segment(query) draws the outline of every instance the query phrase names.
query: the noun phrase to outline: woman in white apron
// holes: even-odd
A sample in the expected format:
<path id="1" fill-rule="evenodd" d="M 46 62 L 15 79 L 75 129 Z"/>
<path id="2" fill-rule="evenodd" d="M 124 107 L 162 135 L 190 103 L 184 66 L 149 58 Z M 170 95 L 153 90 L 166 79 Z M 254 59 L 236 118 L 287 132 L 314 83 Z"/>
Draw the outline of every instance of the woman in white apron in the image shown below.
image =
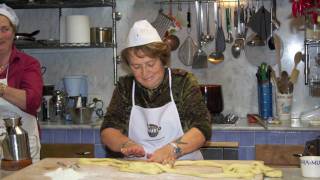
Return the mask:
<path id="1" fill-rule="evenodd" d="M 1 118 L 8 113 L 14 113 L 22 117 L 22 128 L 26 130 L 28 134 L 31 156 L 33 161 L 36 161 L 40 159 L 40 146 L 38 126 L 36 119 L 36 114 L 37 110 L 40 106 L 42 94 L 42 88 L 43 84 L 39 62 L 34 58 L 18 50 L 14 45 L 14 38 L 19 22 L 17 15 L 12 9 L 4 4 L 0 4 L 0 118 L 0 134 L 6 131 L 3 119 Z M 0 145 L 0 158 L 2 158 L 2 151 Z M 1 142 L 5 136 L 0 136 L 0 140 Z"/>
<path id="2" fill-rule="evenodd" d="M 120 78 L 117 86 L 115 90 L 104 121 L 101 127 L 101 138 L 103 143 L 113 151 L 120 152 L 128 158 L 133 158 L 146 159 L 149 161 L 163 163 L 172 163 L 177 159 L 199 160 L 203 158 L 199 148 L 211 137 L 210 119 L 210 115 L 202 99 L 202 96 L 195 78 L 191 73 L 181 70 L 166 68 L 170 57 L 170 49 L 161 39 L 157 32 L 147 20 L 142 20 L 136 22 L 130 30 L 126 47 L 122 52 L 122 57 L 129 67 L 133 75 Z"/>

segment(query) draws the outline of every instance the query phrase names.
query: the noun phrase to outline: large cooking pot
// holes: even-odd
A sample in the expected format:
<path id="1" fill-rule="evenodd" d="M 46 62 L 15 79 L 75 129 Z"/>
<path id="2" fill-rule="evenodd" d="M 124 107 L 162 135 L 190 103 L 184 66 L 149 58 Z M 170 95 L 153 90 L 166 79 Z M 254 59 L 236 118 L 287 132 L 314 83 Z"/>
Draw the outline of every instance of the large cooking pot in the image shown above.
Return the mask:
<path id="1" fill-rule="evenodd" d="M 107 43 L 111 43 L 112 41 L 112 28 L 110 27 L 91 27 L 90 30 L 90 39 L 92 44 L 99 45 Z"/>

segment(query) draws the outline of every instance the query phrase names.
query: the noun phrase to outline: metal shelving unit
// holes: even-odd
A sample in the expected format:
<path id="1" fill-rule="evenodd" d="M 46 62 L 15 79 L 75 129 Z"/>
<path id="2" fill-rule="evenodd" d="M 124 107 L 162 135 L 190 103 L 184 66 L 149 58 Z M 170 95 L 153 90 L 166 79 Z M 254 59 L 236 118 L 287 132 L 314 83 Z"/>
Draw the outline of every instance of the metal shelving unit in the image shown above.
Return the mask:
<path id="1" fill-rule="evenodd" d="M 76 8 L 99 7 L 112 7 L 112 43 L 94 44 L 84 44 L 66 43 L 52 42 L 48 41 L 44 43 L 44 42 L 39 41 L 23 43 L 16 44 L 17 48 L 24 49 L 65 49 L 88 48 L 113 48 L 114 77 L 114 84 L 117 84 L 118 79 L 117 76 L 117 66 L 119 62 L 119 58 L 117 54 L 117 31 L 116 22 L 121 19 L 121 14 L 116 11 L 116 0 L 48 0 L 22 0 L 24 1 L 18 0 L 11 0 L 3 1 L 1 0 L 0 2 L 5 3 L 9 6 L 15 9 L 36 9 L 55 8 L 59 8 L 59 20 L 61 16 L 61 8 Z"/>
<path id="2" fill-rule="evenodd" d="M 19 49 L 60 49 L 71 48 L 69 49 L 76 48 L 113 48 L 114 46 L 114 44 L 110 43 L 99 44 L 81 43 L 49 43 L 47 44 L 42 42 L 36 41 L 32 42 L 31 42 L 23 44 L 16 44 L 16 47 Z"/>
<path id="3" fill-rule="evenodd" d="M 36 0 L 38 1 L 32 0 L 8 0 L 6 1 L 0 1 L 1 3 L 5 3 L 9 6 L 16 9 L 32 9 L 53 8 L 76 8 L 97 7 L 112 7 L 113 5 L 113 1 L 111 0 L 61 0 L 48 0 L 50 1 L 44 0 Z"/>

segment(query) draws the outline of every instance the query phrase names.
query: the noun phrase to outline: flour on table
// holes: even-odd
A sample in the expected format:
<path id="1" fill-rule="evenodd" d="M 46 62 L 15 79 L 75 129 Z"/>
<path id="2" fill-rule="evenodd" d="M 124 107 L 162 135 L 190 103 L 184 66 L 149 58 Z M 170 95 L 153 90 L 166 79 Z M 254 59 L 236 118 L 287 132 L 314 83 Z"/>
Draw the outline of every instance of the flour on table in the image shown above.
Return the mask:
<path id="1" fill-rule="evenodd" d="M 75 169 L 69 168 L 65 169 L 61 168 L 59 168 L 55 170 L 47 173 L 45 173 L 45 176 L 49 177 L 53 180 L 82 180 L 89 176 L 89 173 L 80 172 L 73 170 Z"/>

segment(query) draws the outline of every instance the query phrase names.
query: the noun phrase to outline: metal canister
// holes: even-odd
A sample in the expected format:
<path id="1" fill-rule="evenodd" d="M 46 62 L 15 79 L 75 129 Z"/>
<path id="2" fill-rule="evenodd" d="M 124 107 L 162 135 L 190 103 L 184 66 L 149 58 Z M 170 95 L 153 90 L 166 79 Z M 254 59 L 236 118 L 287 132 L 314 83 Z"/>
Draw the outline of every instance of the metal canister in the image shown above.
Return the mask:
<path id="1" fill-rule="evenodd" d="M 50 121 L 60 121 L 64 120 L 64 116 L 66 111 L 66 108 L 67 100 L 65 92 L 64 92 L 60 90 L 55 90 L 51 99 L 50 100 L 49 110 L 50 114 Z"/>
<path id="2" fill-rule="evenodd" d="M 13 160 L 17 161 L 18 160 L 22 160 L 31 159 L 29 143 L 28 134 L 21 126 L 21 117 L 9 117 L 3 119 L 5 123 L 7 133 L 3 141 L 2 140 L 3 158 L 6 160 Z"/>
<path id="3" fill-rule="evenodd" d="M 112 28 L 110 27 L 91 27 L 90 30 L 90 34 L 91 44 L 98 45 L 104 45 L 112 42 Z"/>

